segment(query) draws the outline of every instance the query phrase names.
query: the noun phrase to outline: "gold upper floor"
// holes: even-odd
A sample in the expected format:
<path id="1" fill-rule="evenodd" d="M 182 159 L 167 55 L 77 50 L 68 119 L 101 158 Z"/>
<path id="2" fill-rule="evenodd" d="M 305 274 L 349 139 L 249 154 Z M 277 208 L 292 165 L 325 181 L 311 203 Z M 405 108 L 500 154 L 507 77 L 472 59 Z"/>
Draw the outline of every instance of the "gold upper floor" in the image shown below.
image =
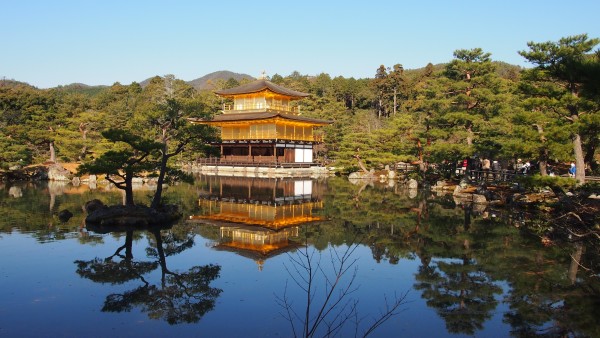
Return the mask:
<path id="1" fill-rule="evenodd" d="M 227 114 L 249 112 L 254 112 L 275 111 L 296 114 L 300 114 L 300 109 L 298 105 L 292 105 L 293 100 L 288 97 L 280 95 L 274 95 L 272 92 L 264 91 L 259 93 L 244 95 L 238 95 L 232 98 L 232 100 L 223 104 L 223 113 Z"/>

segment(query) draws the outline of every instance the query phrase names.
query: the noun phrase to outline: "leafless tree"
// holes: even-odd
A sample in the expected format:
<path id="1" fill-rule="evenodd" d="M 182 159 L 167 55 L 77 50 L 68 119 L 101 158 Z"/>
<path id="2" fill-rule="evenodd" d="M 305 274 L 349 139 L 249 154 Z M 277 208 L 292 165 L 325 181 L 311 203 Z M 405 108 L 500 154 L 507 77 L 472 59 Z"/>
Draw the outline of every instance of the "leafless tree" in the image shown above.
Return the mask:
<path id="1" fill-rule="evenodd" d="M 289 255 L 291 265 L 283 264 L 293 283 L 305 294 L 305 300 L 300 305 L 296 306 L 288 293 L 288 281 L 282 296 L 276 295 L 276 300 L 281 309 L 280 314 L 290 323 L 294 337 L 326 337 L 339 336 L 344 328 L 350 325 L 354 325 L 354 336 L 366 337 L 372 333 L 385 322 L 401 312 L 400 308 L 405 302 L 407 292 L 390 300 L 384 295 L 385 304 L 378 314 L 370 319 L 366 316 L 360 317 L 358 309 L 358 299 L 352 296 L 360 287 L 355 284 L 358 270 L 357 261 L 354 254 L 360 243 L 353 244 L 342 250 L 330 249 L 329 254 L 330 267 L 324 266 L 322 261 L 323 255 L 315 249 L 311 249 L 306 245 L 295 253 Z M 368 318 L 370 323 L 362 325 Z"/>

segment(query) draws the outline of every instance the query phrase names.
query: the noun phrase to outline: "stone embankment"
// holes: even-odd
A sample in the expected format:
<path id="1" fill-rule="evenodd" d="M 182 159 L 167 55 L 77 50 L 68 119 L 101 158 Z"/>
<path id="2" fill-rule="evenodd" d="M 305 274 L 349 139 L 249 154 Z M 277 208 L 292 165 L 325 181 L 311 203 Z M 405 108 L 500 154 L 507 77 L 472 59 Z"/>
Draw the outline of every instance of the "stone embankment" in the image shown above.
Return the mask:
<path id="1" fill-rule="evenodd" d="M 452 193 L 454 199 L 457 204 L 463 204 L 470 203 L 482 205 L 507 205 L 523 207 L 544 204 L 551 204 L 559 202 L 561 198 L 568 198 L 574 196 L 569 192 L 555 191 L 548 187 L 534 191 L 526 191 L 517 185 L 509 186 L 491 186 L 481 185 L 477 186 L 468 184 L 464 181 L 458 183 L 451 181 L 439 181 L 430 189 L 441 194 L 448 194 Z M 600 194 L 596 193 L 591 193 L 582 197 L 586 199 L 600 199 Z"/>
<path id="2" fill-rule="evenodd" d="M 46 181 L 58 184 L 67 184 L 71 183 L 74 187 L 78 187 L 83 184 L 88 185 L 90 189 L 96 189 L 98 185 L 111 188 L 112 184 L 101 177 L 94 175 L 88 175 L 76 176 L 76 174 L 78 164 L 74 163 L 67 163 L 63 164 L 53 163 L 48 163 L 44 164 L 24 167 L 17 166 L 11 167 L 8 171 L 0 172 L 0 181 Z M 157 177 L 135 177 L 132 181 L 135 190 L 147 190 L 151 191 L 156 189 Z M 18 194 L 18 191 L 15 191 L 10 194 Z"/>

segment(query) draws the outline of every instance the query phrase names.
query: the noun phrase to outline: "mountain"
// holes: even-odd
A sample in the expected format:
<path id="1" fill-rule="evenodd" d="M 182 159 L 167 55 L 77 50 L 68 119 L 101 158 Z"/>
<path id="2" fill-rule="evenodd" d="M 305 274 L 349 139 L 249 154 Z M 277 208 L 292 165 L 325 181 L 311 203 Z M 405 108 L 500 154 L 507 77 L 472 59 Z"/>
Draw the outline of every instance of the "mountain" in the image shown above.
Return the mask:
<path id="1" fill-rule="evenodd" d="M 238 81 L 245 79 L 254 80 L 255 78 L 247 74 L 236 73 L 229 71 L 215 71 L 217 72 L 210 73 L 194 80 L 186 82 L 191 85 L 198 90 L 209 90 L 214 89 L 214 83 L 219 80 L 227 81 L 228 79 L 232 78 Z"/>
<path id="2" fill-rule="evenodd" d="M 229 71 L 217 71 L 208 74 L 196 79 L 186 82 L 199 91 L 204 90 L 210 90 L 214 89 L 214 83 L 221 80 L 226 81 L 232 78 L 238 81 L 245 79 L 253 80 L 256 79 L 247 74 L 236 73 Z M 139 83 L 142 88 L 146 86 L 150 81 L 154 77 L 150 77 L 140 82 Z"/>

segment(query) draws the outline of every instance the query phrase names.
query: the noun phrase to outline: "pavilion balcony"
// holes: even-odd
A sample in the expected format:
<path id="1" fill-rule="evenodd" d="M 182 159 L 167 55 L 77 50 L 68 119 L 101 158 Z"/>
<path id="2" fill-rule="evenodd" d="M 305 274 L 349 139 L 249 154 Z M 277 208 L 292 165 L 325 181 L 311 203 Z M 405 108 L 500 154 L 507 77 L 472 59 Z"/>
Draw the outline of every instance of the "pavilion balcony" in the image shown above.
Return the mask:
<path id="1" fill-rule="evenodd" d="M 240 130 L 222 130 L 221 134 L 221 138 L 223 141 L 244 140 L 275 140 L 298 141 L 302 141 L 319 143 L 323 142 L 323 135 L 317 134 L 282 133 L 271 130 L 266 131 L 262 130 L 238 131 Z"/>
<path id="2" fill-rule="evenodd" d="M 256 167 L 288 168 L 308 168 L 312 166 L 318 166 L 318 163 L 306 162 L 286 162 L 285 156 L 256 156 L 234 155 L 225 155 L 221 157 L 198 158 L 195 162 L 200 165 L 214 165 Z"/>
<path id="3" fill-rule="evenodd" d="M 299 113 L 299 107 L 279 104 L 252 103 L 254 104 L 223 104 L 223 113 L 242 112 L 249 112 L 275 111 L 287 112 L 296 114 Z"/>

